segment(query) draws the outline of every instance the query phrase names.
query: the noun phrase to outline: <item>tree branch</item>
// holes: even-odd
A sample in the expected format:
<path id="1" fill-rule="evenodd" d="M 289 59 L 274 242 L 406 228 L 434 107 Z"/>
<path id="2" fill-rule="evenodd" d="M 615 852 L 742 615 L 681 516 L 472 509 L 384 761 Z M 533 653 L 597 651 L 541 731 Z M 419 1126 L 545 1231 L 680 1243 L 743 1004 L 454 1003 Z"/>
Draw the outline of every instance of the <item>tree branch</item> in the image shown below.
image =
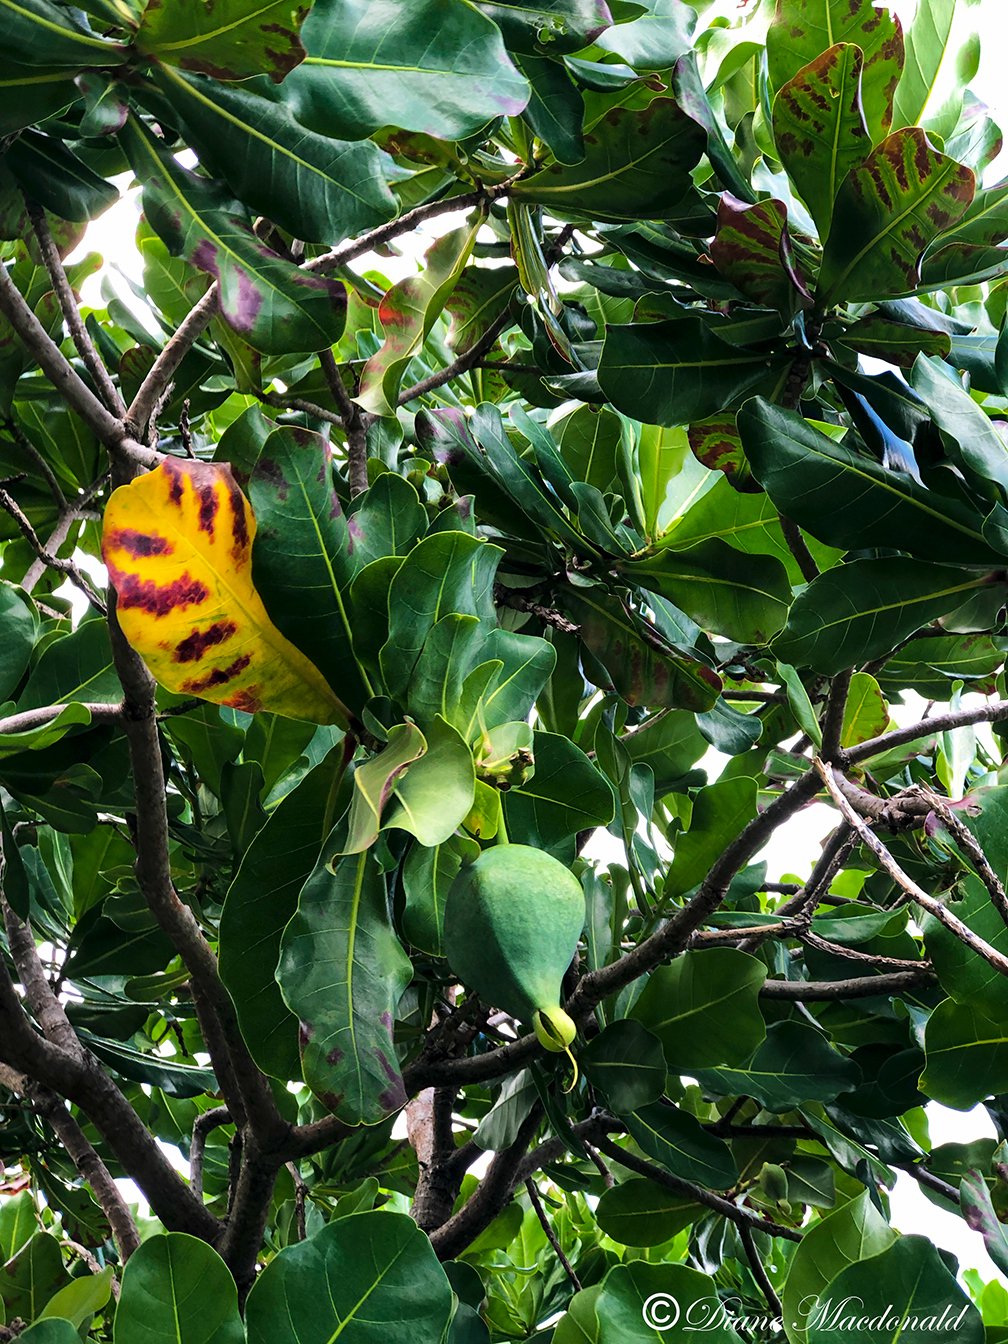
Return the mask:
<path id="1" fill-rule="evenodd" d="M 16 713 L 0 720 L 0 734 L 11 734 L 30 731 L 53 721 L 67 708 L 67 704 L 56 704 Z M 115 721 L 121 718 L 122 710 L 121 704 L 114 704 L 90 702 L 78 702 L 90 711 L 92 722 L 104 722 Z"/>
<path id="2" fill-rule="evenodd" d="M 27 351 L 36 361 L 68 405 L 74 409 L 107 448 L 143 466 L 155 465 L 160 456 L 131 437 L 125 423 L 112 414 L 77 374 L 48 334 L 15 285 L 6 267 L 0 264 L 0 310 L 10 323 Z"/>
<path id="3" fill-rule="evenodd" d="M 937 900 L 924 891 L 899 865 L 886 847 L 854 809 L 838 786 L 831 765 L 818 759 L 815 764 L 834 802 L 845 818 L 875 855 L 883 869 L 891 876 L 904 893 L 940 922 L 962 942 L 1001 974 L 1008 975 L 1008 958 L 981 938 Z"/>
<path id="4" fill-rule="evenodd" d="M 197 1115 L 193 1124 L 190 1147 L 190 1187 L 194 1195 L 202 1201 L 204 1195 L 203 1179 L 205 1148 L 208 1135 L 217 1128 L 230 1124 L 232 1120 L 230 1112 L 226 1107 L 217 1107 Z"/>
<path id="5" fill-rule="evenodd" d="M 575 1292 L 580 1292 L 582 1287 L 581 1283 L 562 1247 L 543 1206 L 533 1179 L 529 1177 L 524 1184 L 533 1210 L 548 1240 Z"/>
<path id="6" fill-rule="evenodd" d="M 922 962 L 920 967 L 891 973 L 831 981 L 767 980 L 760 990 L 760 998 L 806 1002 L 827 1002 L 857 998 L 893 995 L 931 983 L 935 980 L 933 969 L 928 962 Z"/>
<path id="7" fill-rule="evenodd" d="M 618 1164 L 651 1180 L 678 1195 L 706 1206 L 740 1227 L 745 1224 L 752 1228 L 796 1242 L 801 1240 L 801 1235 L 793 1229 L 786 1227 L 734 1203 L 713 1192 L 677 1177 L 664 1169 L 627 1151 L 606 1137 L 597 1140 L 597 1147 Z"/>
<path id="8" fill-rule="evenodd" d="M 126 412 L 126 422 L 141 433 L 145 432 L 178 368 L 182 361 L 215 315 L 218 304 L 218 288 L 215 281 L 190 311 L 163 348 L 142 383 Z"/>
<path id="9" fill-rule="evenodd" d="M 884 734 L 837 753 L 835 763 L 842 770 L 879 754 L 935 734 L 965 726 L 998 722 L 1008 719 L 1008 702 L 995 701 L 962 710 L 948 712 Z"/>
<path id="10" fill-rule="evenodd" d="M 929 788 L 921 787 L 921 792 L 952 837 L 960 850 L 973 865 L 977 874 L 987 889 L 991 901 L 1004 923 L 1008 926 L 1008 896 L 1003 885 L 978 840 L 947 802 Z"/>
<path id="11" fill-rule="evenodd" d="M 72 510 L 65 512 L 57 524 L 46 546 L 42 544 L 29 520 L 20 507 L 5 489 L 0 488 L 0 506 L 14 521 L 36 556 L 36 561 L 26 574 L 22 585 L 26 591 L 31 592 L 46 569 L 52 569 L 67 576 L 95 609 L 102 615 L 106 614 L 105 605 L 98 596 L 91 584 L 72 560 L 61 558 L 53 553 L 66 538 L 77 514 Z"/>
<path id="12" fill-rule="evenodd" d="M 125 405 L 94 345 L 84 325 L 58 250 L 52 237 L 44 211 L 36 204 L 26 198 L 27 209 L 43 260 L 74 345 L 94 381 L 99 397 L 109 411 L 120 420 L 125 416 Z"/>
<path id="13" fill-rule="evenodd" d="M 343 427 L 347 440 L 347 471 L 351 497 L 356 497 L 368 489 L 367 455 L 367 426 L 365 416 L 361 409 L 352 399 L 343 383 L 331 349 L 319 352 L 319 361 L 328 386 L 339 409 Z"/>
<path id="14" fill-rule="evenodd" d="M 171 872 L 165 786 L 156 719 L 154 682 L 142 660 L 126 641 L 116 617 L 114 588 L 109 588 L 109 624 L 114 664 L 124 691 L 123 719 L 132 770 L 137 822 L 136 876 L 151 911 L 190 971 L 193 996 L 204 1027 L 204 1037 L 231 1113 L 240 1125 L 245 1115 L 265 1151 L 289 1138 L 290 1126 L 280 1117 L 268 1083 L 248 1053 L 230 998 L 219 977 L 216 960 L 194 915 L 176 894 Z"/>

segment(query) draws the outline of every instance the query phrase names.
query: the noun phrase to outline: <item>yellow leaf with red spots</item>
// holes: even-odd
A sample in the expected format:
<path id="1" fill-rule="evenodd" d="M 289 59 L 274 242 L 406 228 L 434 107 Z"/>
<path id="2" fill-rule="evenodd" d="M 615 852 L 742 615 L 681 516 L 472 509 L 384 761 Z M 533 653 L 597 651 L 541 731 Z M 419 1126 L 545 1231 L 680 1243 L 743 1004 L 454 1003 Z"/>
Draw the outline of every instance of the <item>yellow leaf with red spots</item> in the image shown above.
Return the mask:
<path id="1" fill-rule="evenodd" d="M 155 470 L 114 491 L 105 512 L 102 549 L 110 580 L 116 591 L 118 620 L 126 637 L 160 683 L 169 689 L 249 712 L 264 711 L 320 723 L 347 723 L 348 711 L 317 669 L 273 624 L 253 583 L 251 556 L 256 527 L 253 511 L 227 465 L 167 458 Z"/>

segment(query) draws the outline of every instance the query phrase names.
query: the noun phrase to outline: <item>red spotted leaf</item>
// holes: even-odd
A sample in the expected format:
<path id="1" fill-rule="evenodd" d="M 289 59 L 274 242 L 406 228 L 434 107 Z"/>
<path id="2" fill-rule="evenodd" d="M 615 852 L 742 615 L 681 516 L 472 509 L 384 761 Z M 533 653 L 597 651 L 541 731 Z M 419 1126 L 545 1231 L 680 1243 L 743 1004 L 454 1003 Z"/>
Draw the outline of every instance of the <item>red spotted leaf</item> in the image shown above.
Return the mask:
<path id="1" fill-rule="evenodd" d="M 103 556 L 116 593 L 118 620 L 128 641 L 145 660 L 156 679 L 170 690 L 250 712 L 263 711 L 323 723 L 346 723 L 346 709 L 311 662 L 280 633 L 270 619 L 253 584 L 251 558 L 256 522 L 252 509 L 236 483 L 229 466 L 168 458 L 155 470 L 114 491 L 104 517 Z"/>
<path id="2" fill-rule="evenodd" d="M 889 136 L 858 166 L 851 171 L 840 188 L 819 277 L 817 301 L 823 308 L 835 303 L 893 298 L 911 293 L 920 285 L 920 262 L 926 249 L 961 218 L 975 195 L 974 172 L 936 150 L 920 128 L 906 128 Z"/>
<path id="3" fill-rule="evenodd" d="M 710 255 L 721 274 L 754 302 L 790 315 L 797 307 L 811 305 L 811 297 L 796 267 L 787 227 L 787 211 L 784 203 L 773 198 L 751 206 L 727 192 L 722 195 L 718 211 L 718 229 L 710 250 Z"/>
<path id="4" fill-rule="evenodd" d="M 754 479 L 743 449 L 741 439 L 737 430 L 734 415 L 722 415 L 694 422 L 688 427 L 687 434 L 690 449 L 698 461 L 710 469 L 722 471 L 735 489 L 745 493 L 758 493 L 762 488 Z"/>
<path id="5" fill-rule="evenodd" d="M 294 0 L 177 0 L 148 0 L 136 41 L 140 49 L 156 57 L 160 62 L 225 80 L 239 80 L 264 73 L 278 83 L 306 56 L 298 34 L 311 5 Z"/>
<path id="6" fill-rule="evenodd" d="M 858 46 L 838 42 L 797 73 L 779 92 L 773 106 L 772 124 L 778 152 L 788 173 L 809 208 L 823 241 L 828 237 L 836 195 L 849 171 L 862 162 L 871 149 L 871 140 L 866 127 L 861 92 L 864 55 Z"/>

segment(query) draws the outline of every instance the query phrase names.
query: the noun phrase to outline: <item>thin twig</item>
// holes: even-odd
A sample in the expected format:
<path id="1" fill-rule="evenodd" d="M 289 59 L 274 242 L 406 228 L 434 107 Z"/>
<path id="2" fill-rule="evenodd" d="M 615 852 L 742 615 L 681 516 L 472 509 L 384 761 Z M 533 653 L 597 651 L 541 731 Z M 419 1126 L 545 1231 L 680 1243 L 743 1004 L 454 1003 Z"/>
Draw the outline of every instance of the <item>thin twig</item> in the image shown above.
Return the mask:
<path id="1" fill-rule="evenodd" d="M 929 788 L 923 787 L 922 792 L 945 827 L 951 834 L 961 851 L 973 865 L 977 874 L 988 891 L 991 901 L 1004 923 L 1008 926 L 1008 896 L 1001 881 L 976 837 L 946 801 Z"/>
<path id="2" fill-rule="evenodd" d="M 701 1204 L 731 1221 L 737 1226 L 747 1224 L 772 1236 L 779 1236 L 795 1242 L 802 1240 L 800 1233 L 753 1212 L 717 1194 L 674 1175 L 658 1165 L 645 1160 L 622 1148 L 605 1136 L 596 1140 L 598 1148 L 619 1165 L 651 1180 L 678 1195 Z"/>
<path id="3" fill-rule="evenodd" d="M 14 420 L 8 417 L 0 420 L 0 426 L 7 434 L 45 480 L 60 513 L 63 514 L 68 509 L 68 502 L 61 486 L 48 462 Z"/>
<path id="4" fill-rule="evenodd" d="M 121 420 L 125 414 L 125 404 L 82 321 L 78 306 L 49 227 L 44 211 L 36 204 L 26 198 L 27 210 L 43 260 L 74 345 L 94 381 L 99 397 L 110 412 Z"/>
<path id="5" fill-rule="evenodd" d="M 840 749 L 846 707 L 853 671 L 852 667 L 834 676 L 828 695 L 822 728 L 823 741 L 821 754 L 824 760 L 832 760 Z"/>
<path id="6" fill-rule="evenodd" d="M 56 556 L 40 541 L 30 521 L 16 502 L 5 489 L 0 489 L 0 506 L 15 522 L 43 568 L 50 568 L 66 575 L 85 596 L 93 607 L 103 616 L 107 614 L 105 605 L 88 580 L 73 561 Z M 35 581 L 26 576 L 25 587 L 30 591 Z M 50 547 L 53 541 L 50 537 Z M 72 523 L 72 514 L 69 519 Z"/>
<path id="7" fill-rule="evenodd" d="M 919 966 L 892 973 L 832 981 L 766 980 L 760 990 L 760 998 L 806 1002 L 827 1002 L 857 998 L 881 996 L 887 997 L 934 982 L 934 973 L 930 963 L 922 962 Z"/>
<path id="8" fill-rule="evenodd" d="M 740 1238 L 753 1275 L 766 1301 L 768 1308 L 775 1318 L 780 1319 L 782 1315 L 782 1306 L 760 1258 L 754 1241 L 752 1225 L 746 1221 L 737 1224 Z"/>
<path id="9" fill-rule="evenodd" d="M 809 583 L 819 576 L 820 572 L 816 563 L 810 552 L 799 527 L 794 521 L 782 514 L 778 514 L 781 529 L 786 543 L 794 558 L 805 581 Z"/>
<path id="10" fill-rule="evenodd" d="M 889 874 L 906 895 L 940 922 L 963 943 L 1001 974 L 1008 975 L 1008 959 L 949 911 L 944 905 L 922 889 L 900 866 L 883 843 L 848 801 L 837 784 L 832 767 L 827 763 L 817 759 L 815 765 L 837 807 L 875 855 L 883 869 Z"/>
<path id="11" fill-rule="evenodd" d="M 544 1232 L 575 1292 L 581 1292 L 582 1285 L 574 1269 L 564 1251 L 544 1208 L 533 1180 L 529 1178 L 524 1184 L 535 1214 Z"/>
<path id="12" fill-rule="evenodd" d="M 339 409 L 347 442 L 347 473 L 351 496 L 356 497 L 368 489 L 367 453 L 367 423 L 361 408 L 353 401 L 342 381 L 332 351 L 327 349 L 319 352 L 320 365 L 328 386 Z"/>

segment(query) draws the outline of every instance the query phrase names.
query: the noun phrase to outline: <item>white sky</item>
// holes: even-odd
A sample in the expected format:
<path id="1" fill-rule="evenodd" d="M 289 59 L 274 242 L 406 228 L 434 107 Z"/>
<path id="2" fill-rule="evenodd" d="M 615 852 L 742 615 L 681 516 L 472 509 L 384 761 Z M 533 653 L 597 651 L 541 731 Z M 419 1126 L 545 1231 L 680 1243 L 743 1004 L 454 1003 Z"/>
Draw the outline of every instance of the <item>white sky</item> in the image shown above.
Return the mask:
<path id="1" fill-rule="evenodd" d="M 139 314 L 143 311 L 124 279 L 142 283 L 142 267 L 133 239 L 139 197 L 126 174 L 119 181 L 122 199 L 89 226 L 85 240 L 70 259 L 75 261 L 93 249 L 111 260 L 101 272 L 83 282 L 83 303 L 103 307 L 102 283 L 110 284 L 120 298 Z M 1001 1277 L 987 1255 L 980 1235 L 969 1230 L 959 1217 L 939 1211 L 921 1193 L 914 1179 L 901 1173 L 892 1194 L 893 1224 L 905 1232 L 922 1232 L 958 1256 L 962 1268 L 976 1267 L 986 1279 Z M 1005 84 L 1004 57 L 1008 35 L 1008 4 L 1003 0 L 982 0 L 973 10 L 963 10 L 962 19 L 975 21 L 982 34 L 981 67 L 971 87 L 989 106 L 1008 137 L 1008 89 Z M 771 881 L 785 873 L 806 873 L 818 854 L 821 841 L 830 828 L 833 813 L 823 805 L 815 805 L 778 832 L 761 856 L 768 860 Z M 933 1143 L 964 1142 L 983 1136 L 994 1136 L 993 1125 L 981 1107 L 963 1115 L 932 1103 L 927 1108 Z M 446 216 L 420 227 L 418 241 L 404 250 L 403 258 L 364 258 L 356 264 L 362 271 L 373 266 L 395 280 L 410 272 L 431 241 L 457 221 L 455 216 Z M 890 0 L 889 7 L 898 12 L 906 27 L 916 7 L 916 0 Z M 994 182 L 1008 171 L 1008 153 L 1003 152 L 986 179 Z M 720 0 L 711 11 L 733 16 L 738 10 L 738 0 Z M 915 711 L 911 714 L 896 712 L 902 722 L 917 716 Z M 76 593 L 67 586 L 67 595 L 76 598 Z"/>

